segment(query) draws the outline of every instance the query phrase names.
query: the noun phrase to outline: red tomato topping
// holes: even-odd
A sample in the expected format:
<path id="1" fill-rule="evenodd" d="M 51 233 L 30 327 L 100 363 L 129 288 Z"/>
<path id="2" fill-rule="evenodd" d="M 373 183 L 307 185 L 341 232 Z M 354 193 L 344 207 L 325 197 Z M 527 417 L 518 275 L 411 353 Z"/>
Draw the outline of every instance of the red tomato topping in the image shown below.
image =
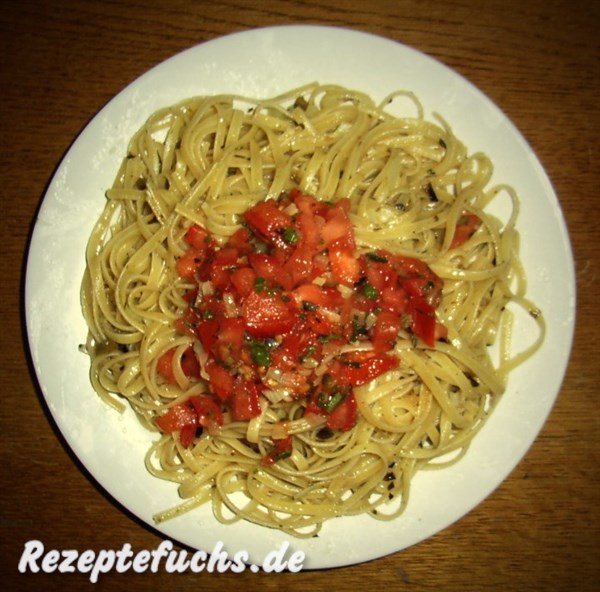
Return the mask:
<path id="1" fill-rule="evenodd" d="M 360 386 L 368 383 L 379 376 L 398 366 L 398 359 L 389 355 L 381 354 L 377 354 L 372 351 L 358 351 L 344 354 L 337 359 L 332 370 L 332 374 L 336 377 L 339 383 L 354 386 Z"/>
<path id="2" fill-rule="evenodd" d="M 290 456 L 292 452 L 293 441 L 291 435 L 275 441 L 274 449 L 266 456 L 261 460 L 261 464 L 266 467 L 270 466 L 277 461 Z"/>
<path id="3" fill-rule="evenodd" d="M 263 398 L 284 391 L 285 401 L 303 401 L 306 416 L 318 416 L 323 424 L 332 430 L 351 430 L 359 417 L 355 389 L 398 367 L 399 359 L 392 351 L 399 336 L 410 332 L 430 348 L 447 333 L 444 326 L 437 321 L 436 310 L 442 298 L 443 281 L 421 260 L 381 250 L 366 252 L 357 250 L 350 214 L 351 201 L 343 198 L 332 204 L 321 201 L 296 189 L 280 199 L 259 202 L 244 213 L 244 224 L 222 246 L 202 227 L 191 226 L 183 238 L 190 248 L 177 262 L 177 271 L 183 278 L 199 284 L 185 296 L 190 308 L 175 324 L 178 330 L 199 340 L 204 351 L 202 375 L 208 378 L 209 393 L 173 408 L 156 422 L 163 431 L 179 431 L 181 444 L 194 442 L 197 427 L 207 427 L 210 432 L 226 421 L 249 421 L 261 414 Z M 294 440 L 290 437 L 274 441 L 274 449 L 262 460 L 265 467 L 290 454 Z M 172 381 L 172 361 L 166 353 L 157 364 L 166 381 Z M 181 362 L 186 375 L 197 377 L 201 370 L 186 359 Z M 465 217 L 465 225 L 472 229 L 474 222 Z M 462 232 L 462 218 L 457 228 L 457 235 Z"/>
<path id="4" fill-rule="evenodd" d="M 353 428 L 356 424 L 358 412 L 354 393 L 351 393 L 338 405 L 330 413 L 326 422 L 327 427 L 334 429 L 338 429 L 343 431 L 347 431 Z"/>
<path id="5" fill-rule="evenodd" d="M 452 249 L 461 245 L 469 239 L 475 232 L 482 222 L 476 214 L 466 213 L 461 216 L 458 221 L 456 226 L 454 235 L 449 248 Z"/>

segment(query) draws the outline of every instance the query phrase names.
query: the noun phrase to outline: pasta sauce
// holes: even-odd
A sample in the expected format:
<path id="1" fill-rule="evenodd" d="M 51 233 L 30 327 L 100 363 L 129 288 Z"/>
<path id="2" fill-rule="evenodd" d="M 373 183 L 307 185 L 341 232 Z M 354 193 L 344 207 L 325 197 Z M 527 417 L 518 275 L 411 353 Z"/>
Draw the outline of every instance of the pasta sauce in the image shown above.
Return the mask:
<path id="1" fill-rule="evenodd" d="M 306 401 L 305 416 L 325 416 L 327 428 L 349 430 L 356 424 L 357 410 L 352 387 L 363 385 L 398 365 L 398 359 L 391 353 L 402 327 L 431 347 L 446 331 L 436 319 L 435 310 L 440 301 L 442 282 L 428 266 L 417 259 L 397 256 L 384 250 L 357 252 L 347 199 L 328 204 L 294 190 L 279 199 L 260 202 L 244 214 L 245 223 L 220 249 L 205 229 L 193 224 L 184 235 L 190 249 L 177 262 L 178 273 L 199 285 L 186 295 L 191 305 L 176 323 L 178 329 L 198 339 L 205 354 L 203 368 L 211 395 L 196 395 L 155 420 L 164 432 L 179 431 L 182 445 L 190 446 L 200 426 L 215 431 L 224 423 L 223 410 L 229 411 L 231 419 L 246 421 L 261 415 L 260 397 L 282 393 L 282 399 Z M 159 359 L 159 370 L 167 380 L 174 380 L 172 349 Z M 201 367 L 193 361 L 192 345 L 183 366 L 189 378 L 200 379 Z M 284 429 L 279 432 L 288 449 L 292 445 Z M 273 454 L 264 460 L 268 464 L 274 459 Z M 279 446 L 276 457 L 283 455 Z"/>

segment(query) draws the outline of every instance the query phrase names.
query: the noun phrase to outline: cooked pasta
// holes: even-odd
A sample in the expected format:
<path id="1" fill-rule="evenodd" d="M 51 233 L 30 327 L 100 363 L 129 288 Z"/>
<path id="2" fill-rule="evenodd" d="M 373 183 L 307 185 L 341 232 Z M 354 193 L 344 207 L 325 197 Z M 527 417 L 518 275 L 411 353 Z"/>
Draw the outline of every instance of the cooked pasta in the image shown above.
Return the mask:
<path id="1" fill-rule="evenodd" d="M 304 537 L 314 536 L 329 518 L 367 513 L 380 520 L 398 517 L 408 504 L 411 479 L 418 470 L 444 467 L 462 457 L 502 395 L 509 372 L 535 352 L 545 334 L 542 315 L 526 298 L 526 279 L 519 259 L 516 223 L 520 201 L 511 186 L 491 185 L 493 164 L 484 153 L 470 153 L 441 118 L 429 122 L 412 93 L 397 92 L 377 104 L 365 94 L 332 85 L 311 84 L 266 101 L 228 95 L 192 98 L 154 113 L 132 139 L 88 244 L 81 297 L 89 332 L 86 349 L 91 358 L 91 381 L 99 396 L 119 411 L 130 405 L 144 425 L 158 434 L 144 461 L 152 475 L 178 484 L 182 503 L 155 516 L 158 523 L 209 503 L 217 519 L 227 524 L 242 519 Z M 181 273 L 181 262 L 190 251 L 189 228 L 204 229 L 203 239 L 214 241 L 214 254 L 247 226 L 246 212 L 268 200 L 295 219 L 294 195 L 312 196 L 332 209 L 341 203 L 352 225 L 356 256 L 387 263 L 388 259 L 422 262 L 441 283 L 435 314 L 436 339 L 423 337 L 404 312 L 389 352 L 395 363 L 364 384 L 352 383 L 357 412 L 352 427 L 328 428 L 327 413 L 307 413 L 310 397 L 286 388 L 280 371 L 271 369 L 262 357 L 276 354 L 282 339 L 261 342 L 253 352 L 255 365 L 269 372 L 270 388 L 260 391 L 260 409 L 247 420 L 239 420 L 209 384 L 207 353 L 195 331 L 182 330 L 181 318 L 203 298 L 216 292 L 211 282 Z M 198 426 L 183 443 L 182 430 L 157 430 L 161 418 L 197 395 L 220 403 L 221 423 Z M 381 310 L 379 306 L 356 314 L 362 333 L 347 338 L 336 354 L 368 351 L 374 346 L 370 337 Z M 540 328 L 529 347 L 515 354 L 510 346 L 514 307 L 527 311 Z M 310 279 L 311 283 L 336 290 L 343 304 L 361 287 L 369 301 L 364 282 L 332 282 L 325 272 Z M 321 390 L 331 355 L 316 360 L 303 358 L 303 369 Z M 489 213 L 490 205 L 500 194 L 513 205 L 509 219 L 501 221 Z M 410 100 L 416 109 L 412 116 L 390 113 L 397 99 Z M 224 318 L 238 318 L 236 304 L 226 292 L 223 296 Z M 198 362 L 199 374 L 187 371 L 190 354 Z M 278 457 L 272 455 L 284 438 L 290 447 Z M 319 347 L 331 337 L 319 335 Z"/>

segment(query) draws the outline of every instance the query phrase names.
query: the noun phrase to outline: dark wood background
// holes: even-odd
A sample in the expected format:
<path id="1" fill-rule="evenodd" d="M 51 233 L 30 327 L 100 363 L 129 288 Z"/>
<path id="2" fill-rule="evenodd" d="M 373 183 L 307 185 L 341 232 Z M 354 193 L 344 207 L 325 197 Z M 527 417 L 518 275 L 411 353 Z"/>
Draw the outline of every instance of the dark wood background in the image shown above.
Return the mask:
<path id="1" fill-rule="evenodd" d="M 190 46 L 224 34 L 260 26 L 293 23 L 333 24 L 376 33 L 412 46 L 444 62 L 469 79 L 496 102 L 523 132 L 548 172 L 559 197 L 571 235 L 578 280 L 578 322 L 570 365 L 554 411 L 531 450 L 510 476 L 487 500 L 456 524 L 424 542 L 402 552 L 361 565 L 328 571 L 293 574 L 107 574 L 97 586 L 109 590 L 344 590 L 363 587 L 392 590 L 578 590 L 597 590 L 599 575 L 599 384 L 598 244 L 600 187 L 598 137 L 600 80 L 598 35 L 600 14 L 597 4 L 575 0 L 446 0 L 315 0 L 141 1 L 20 1 L 4 3 L 0 15 L 0 122 L 4 261 L 1 281 L 0 428 L 1 448 L 0 563 L 3 590 L 81 590 L 89 586 L 86 575 L 18 574 L 17 565 L 25 542 L 36 538 L 55 549 L 119 549 L 128 541 L 135 550 L 155 548 L 162 539 L 127 515 L 100 491 L 66 449 L 48 416 L 30 366 L 23 321 L 23 274 L 28 240 L 37 209 L 54 171 L 73 139 L 104 104 L 132 80 L 157 63 Z"/>

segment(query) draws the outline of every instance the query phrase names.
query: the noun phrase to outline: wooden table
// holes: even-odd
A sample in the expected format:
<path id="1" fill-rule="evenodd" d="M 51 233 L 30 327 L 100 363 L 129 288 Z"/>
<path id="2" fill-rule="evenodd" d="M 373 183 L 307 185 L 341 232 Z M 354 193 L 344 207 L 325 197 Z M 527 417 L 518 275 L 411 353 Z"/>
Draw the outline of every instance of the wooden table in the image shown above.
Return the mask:
<path id="1" fill-rule="evenodd" d="M 578 280 L 578 322 L 570 365 L 555 408 L 533 447 L 507 480 L 475 510 L 449 528 L 412 548 L 365 564 L 328 571 L 293 574 L 183 574 L 107 574 L 100 579 L 107 589 L 222 590 L 345 590 L 359 586 L 390 590 L 593 590 L 598 586 L 600 426 L 598 407 L 599 363 L 598 258 L 599 198 L 599 9 L 590 3 L 549 0 L 447 0 L 333 0 L 329 2 L 264 0 L 242 1 L 43 1 L 8 2 L 0 14 L 2 202 L 4 206 L 5 267 L 1 285 L 2 315 L 0 369 L 1 384 L 2 494 L 0 521 L 2 589 L 86 589 L 86 574 L 18 574 L 17 565 L 25 543 L 36 538 L 54 549 L 119 549 L 127 541 L 135 550 L 156 548 L 161 539 L 123 512 L 86 476 L 61 440 L 44 406 L 29 359 L 23 317 L 23 280 L 28 239 L 38 207 L 54 171 L 76 134 L 113 95 L 153 65 L 190 46 L 228 33 L 265 25 L 323 23 L 372 32 L 405 43 L 433 56 L 468 78 L 503 109 L 531 143 L 554 184 L 571 234 Z"/>

